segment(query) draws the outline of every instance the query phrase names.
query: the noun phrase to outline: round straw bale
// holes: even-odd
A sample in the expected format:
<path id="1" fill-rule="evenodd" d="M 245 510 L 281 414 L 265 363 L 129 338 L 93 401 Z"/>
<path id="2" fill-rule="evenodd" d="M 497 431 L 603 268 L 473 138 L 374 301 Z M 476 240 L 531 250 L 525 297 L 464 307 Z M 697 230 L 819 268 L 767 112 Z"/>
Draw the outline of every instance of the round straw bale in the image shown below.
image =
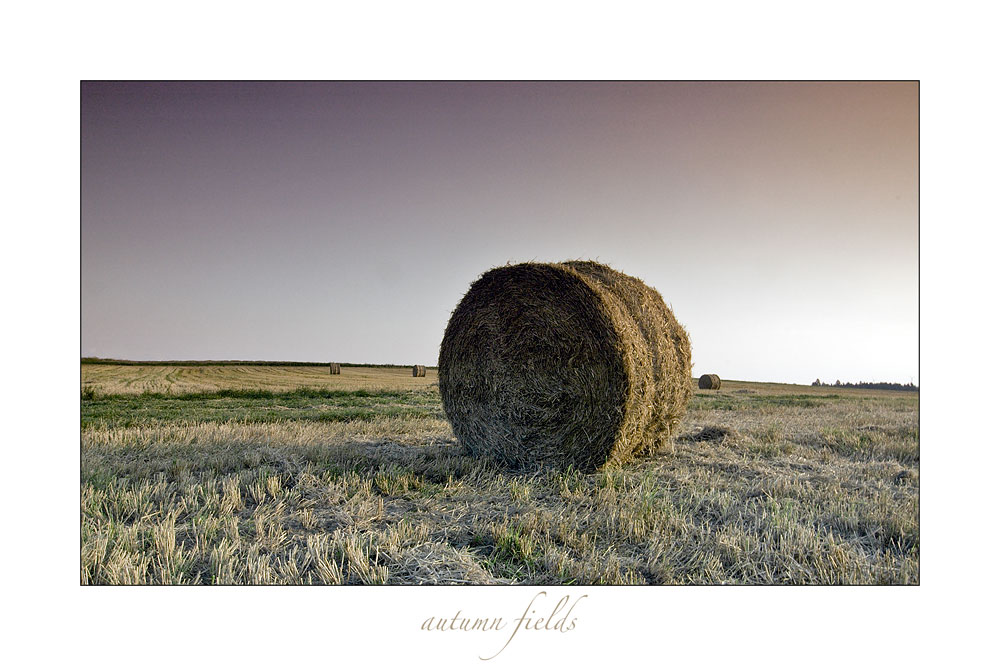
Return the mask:
<path id="1" fill-rule="evenodd" d="M 593 262 L 574 261 L 554 264 L 532 263 L 505 266 L 486 272 L 474 283 L 453 312 L 441 343 L 438 375 L 444 410 L 459 441 L 474 455 L 492 456 L 511 466 L 571 466 L 590 471 L 611 461 L 624 462 L 639 454 L 655 451 L 670 440 L 692 394 L 689 337 L 657 292 L 639 280 Z"/>
<path id="2" fill-rule="evenodd" d="M 717 390 L 721 388 L 721 380 L 717 374 L 704 374 L 699 379 L 699 384 L 698 382 L 699 389 L 708 389 Z"/>
<path id="3" fill-rule="evenodd" d="M 341 374 L 340 364 L 331 362 L 330 365 L 330 375 L 337 375 Z"/>
<path id="4" fill-rule="evenodd" d="M 412 377 L 426 377 L 426 367 L 422 365 L 414 365 L 412 368 Z"/>

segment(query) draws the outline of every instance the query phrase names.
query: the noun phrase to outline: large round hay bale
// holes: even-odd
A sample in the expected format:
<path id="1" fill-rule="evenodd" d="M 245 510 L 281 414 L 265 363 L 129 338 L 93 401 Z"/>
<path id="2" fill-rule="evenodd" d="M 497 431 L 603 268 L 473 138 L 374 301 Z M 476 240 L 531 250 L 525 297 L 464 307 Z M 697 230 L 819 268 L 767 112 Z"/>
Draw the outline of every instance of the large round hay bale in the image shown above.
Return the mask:
<path id="1" fill-rule="evenodd" d="M 426 377 L 426 367 L 422 365 L 414 365 L 412 368 L 412 377 Z"/>
<path id="2" fill-rule="evenodd" d="M 717 390 L 721 388 L 721 380 L 717 374 L 703 374 L 699 379 L 699 384 L 698 382 L 699 389 L 706 389 Z"/>
<path id="3" fill-rule="evenodd" d="M 339 363 L 334 363 L 330 362 L 330 375 L 337 375 L 341 374 L 341 368 Z"/>
<path id="4" fill-rule="evenodd" d="M 656 450 L 670 440 L 692 394 L 690 348 L 687 334 L 657 292 L 639 280 L 593 262 L 574 261 L 554 264 L 526 263 L 492 269 L 474 283 L 453 312 L 441 343 L 438 376 L 444 409 L 458 440 L 474 455 L 493 456 L 512 466 L 572 466 L 585 471 Z"/>

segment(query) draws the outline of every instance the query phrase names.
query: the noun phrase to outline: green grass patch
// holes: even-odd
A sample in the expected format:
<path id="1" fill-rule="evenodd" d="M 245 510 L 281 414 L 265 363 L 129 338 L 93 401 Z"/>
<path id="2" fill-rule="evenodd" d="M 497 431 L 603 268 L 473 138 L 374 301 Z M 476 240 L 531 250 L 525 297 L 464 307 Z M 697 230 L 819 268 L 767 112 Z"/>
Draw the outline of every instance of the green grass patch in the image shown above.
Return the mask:
<path id="1" fill-rule="evenodd" d="M 864 399 L 862 398 L 847 398 L 843 396 L 834 394 L 822 395 L 800 394 L 774 395 L 733 395 L 723 394 L 709 395 L 696 393 L 688 409 L 699 411 L 719 410 L 724 411 L 747 411 L 777 407 L 791 407 L 814 408 L 823 406 L 832 401 L 837 401 L 847 399 Z"/>
<path id="2" fill-rule="evenodd" d="M 422 419 L 443 417 L 439 396 L 435 391 L 343 391 L 305 388 L 287 392 L 250 389 L 227 389 L 211 392 L 178 394 L 162 393 L 95 395 L 84 397 L 81 402 L 81 428 L 124 427 L 170 423 L 231 422 L 276 423 L 287 421 L 311 421 L 330 422 L 363 421 L 386 417 Z"/>
<path id="3" fill-rule="evenodd" d="M 485 569 L 497 577 L 519 579 L 528 575 L 536 569 L 538 560 L 540 556 L 540 548 L 530 534 L 526 534 L 520 527 L 509 524 L 493 528 L 493 550 L 483 563 Z M 479 543 L 486 541 L 480 536 Z"/>

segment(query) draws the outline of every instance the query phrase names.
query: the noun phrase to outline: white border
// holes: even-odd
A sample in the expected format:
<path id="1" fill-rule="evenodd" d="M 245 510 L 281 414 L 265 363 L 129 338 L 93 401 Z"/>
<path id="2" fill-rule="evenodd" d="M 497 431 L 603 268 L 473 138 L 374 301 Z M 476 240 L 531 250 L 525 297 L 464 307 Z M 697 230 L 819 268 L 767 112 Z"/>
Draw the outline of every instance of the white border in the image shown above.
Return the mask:
<path id="1" fill-rule="evenodd" d="M 733 589 L 717 588 L 571 588 L 571 594 L 586 594 L 577 631 L 559 636 L 524 637 L 498 659 L 540 661 L 559 657 L 609 662 L 653 658 L 674 663 L 875 661 L 974 657 L 985 644 L 987 615 L 977 613 L 977 597 L 992 598 L 992 522 L 982 515 L 996 500 L 985 494 L 996 468 L 988 386 L 964 383 L 970 373 L 995 377 L 991 319 L 995 286 L 995 207 L 996 103 L 990 70 L 993 23 L 971 3 L 954 3 L 931 14 L 909 3 L 848 2 L 808 9 L 801 3 L 722 3 L 667 6 L 513 3 L 471 10 L 469 3 L 289 4 L 185 2 L 148 6 L 121 2 L 12 7 L 5 22 L 5 183 L 9 189 L 6 232 L 7 351 L 14 373 L 5 373 L 6 536 L 1 563 L 12 588 L 7 605 L 15 614 L 7 634 L 27 657 L 91 662 L 272 662 L 279 660 L 476 663 L 487 645 L 461 636 L 420 634 L 419 624 L 427 615 L 466 608 L 470 614 L 517 613 L 533 589 L 263 589 L 80 588 L 78 584 L 79 79 L 645 78 L 664 79 L 920 79 L 922 111 L 921 349 L 922 417 L 922 585 L 918 588 Z"/>

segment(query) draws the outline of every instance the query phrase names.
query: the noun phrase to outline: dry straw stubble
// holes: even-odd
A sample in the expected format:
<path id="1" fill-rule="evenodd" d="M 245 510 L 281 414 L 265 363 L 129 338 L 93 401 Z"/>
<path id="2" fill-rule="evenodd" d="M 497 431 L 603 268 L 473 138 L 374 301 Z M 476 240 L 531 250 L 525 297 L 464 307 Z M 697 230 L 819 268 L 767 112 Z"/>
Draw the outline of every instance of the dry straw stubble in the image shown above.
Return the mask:
<path id="1" fill-rule="evenodd" d="M 553 466 L 593 470 L 611 461 L 620 463 L 669 443 L 690 399 L 690 347 L 687 335 L 657 291 L 638 280 L 595 262 L 573 261 L 561 263 L 527 263 L 494 268 L 473 284 L 454 311 L 442 341 L 439 362 L 439 383 L 444 409 L 458 439 L 472 454 L 490 456 L 516 467 Z"/>

